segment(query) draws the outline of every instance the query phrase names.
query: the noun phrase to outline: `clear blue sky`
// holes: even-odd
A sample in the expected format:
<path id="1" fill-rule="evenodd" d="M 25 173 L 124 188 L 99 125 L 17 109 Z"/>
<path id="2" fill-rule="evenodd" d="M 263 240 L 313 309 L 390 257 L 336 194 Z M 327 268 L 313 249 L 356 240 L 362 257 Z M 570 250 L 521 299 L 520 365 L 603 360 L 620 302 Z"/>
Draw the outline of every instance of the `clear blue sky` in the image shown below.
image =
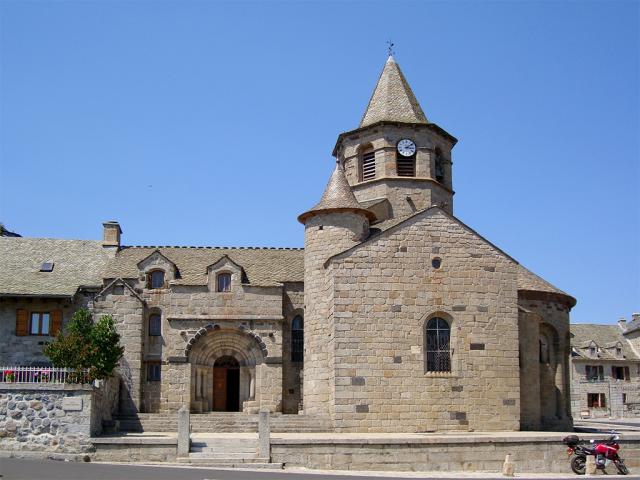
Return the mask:
<path id="1" fill-rule="evenodd" d="M 454 154 L 455 215 L 528 267 L 579 299 L 571 318 L 576 322 L 611 322 L 640 309 L 639 1 L 495 2 L 358 2 L 68 1 L 5 1 L 0 2 L 0 221 L 23 236 L 100 239 L 103 220 L 119 220 L 127 245 L 303 246 L 303 230 L 295 217 L 317 201 L 333 166 L 331 152 L 338 133 L 356 128 L 386 58 L 386 39 L 395 41 L 398 61 L 429 119 L 459 138 Z"/>

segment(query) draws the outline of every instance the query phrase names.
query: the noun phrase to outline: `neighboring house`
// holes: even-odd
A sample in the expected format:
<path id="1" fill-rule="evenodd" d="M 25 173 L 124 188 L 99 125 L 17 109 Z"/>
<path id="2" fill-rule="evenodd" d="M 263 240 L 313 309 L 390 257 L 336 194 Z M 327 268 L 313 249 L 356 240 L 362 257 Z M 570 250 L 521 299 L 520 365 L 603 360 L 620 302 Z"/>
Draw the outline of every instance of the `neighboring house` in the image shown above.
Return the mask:
<path id="1" fill-rule="evenodd" d="M 572 415 L 576 418 L 604 418 L 640 417 L 640 356 L 636 345 L 639 323 L 638 314 L 634 314 L 632 322 L 628 326 L 624 318 L 615 325 L 576 324 L 571 326 L 572 347 L 571 392 Z"/>
<path id="2" fill-rule="evenodd" d="M 300 408 L 309 416 L 325 419 L 334 431 L 415 432 L 437 430 L 470 430 L 567 429 L 572 423 L 569 398 L 569 313 L 576 300 L 537 276 L 453 215 L 453 148 L 458 140 L 427 119 L 394 58 L 389 56 L 358 128 L 339 135 L 334 151 L 337 163 L 319 203 L 297 219 L 304 224 L 304 249 L 122 246 L 119 223 L 105 222 L 102 242 L 0 237 L 0 364 L 42 364 L 42 347 L 78 307 L 86 306 L 98 314 L 111 313 L 126 349 L 120 367 L 122 413 L 173 413 L 185 404 L 194 412 L 220 411 L 254 413 L 260 409 L 297 414 Z"/>

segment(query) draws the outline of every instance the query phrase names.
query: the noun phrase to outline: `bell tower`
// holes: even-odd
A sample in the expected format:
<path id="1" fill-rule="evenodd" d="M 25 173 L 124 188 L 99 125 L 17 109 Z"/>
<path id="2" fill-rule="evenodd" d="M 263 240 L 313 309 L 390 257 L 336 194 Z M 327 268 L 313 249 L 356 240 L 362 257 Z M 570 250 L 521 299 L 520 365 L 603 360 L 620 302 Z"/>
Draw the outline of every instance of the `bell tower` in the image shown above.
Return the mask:
<path id="1" fill-rule="evenodd" d="M 429 122 L 393 56 L 389 55 L 358 128 L 339 135 L 333 154 L 344 169 L 347 180 L 360 204 L 375 214 L 378 221 L 406 216 L 416 211 L 436 205 L 453 214 L 452 168 L 451 151 L 458 140 L 433 123 Z"/>

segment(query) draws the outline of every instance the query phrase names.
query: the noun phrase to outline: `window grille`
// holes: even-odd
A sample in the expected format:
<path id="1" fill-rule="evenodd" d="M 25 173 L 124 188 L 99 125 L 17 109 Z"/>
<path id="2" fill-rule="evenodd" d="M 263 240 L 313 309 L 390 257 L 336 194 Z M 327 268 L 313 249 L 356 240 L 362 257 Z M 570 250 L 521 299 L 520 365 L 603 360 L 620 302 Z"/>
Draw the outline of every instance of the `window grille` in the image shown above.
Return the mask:
<path id="1" fill-rule="evenodd" d="M 292 320 L 291 335 L 291 362 L 303 362 L 304 352 L 304 339 L 303 320 L 301 316 L 297 316 Z"/>
<path id="2" fill-rule="evenodd" d="M 432 372 L 451 372 L 450 337 L 450 327 L 447 321 L 438 317 L 434 317 L 428 321 L 426 329 L 426 344 L 427 366 L 427 371 Z"/>
<path id="3" fill-rule="evenodd" d="M 371 151 L 363 154 L 362 159 L 362 164 L 361 177 L 362 181 L 370 180 L 376 178 L 375 163 L 375 152 Z"/>

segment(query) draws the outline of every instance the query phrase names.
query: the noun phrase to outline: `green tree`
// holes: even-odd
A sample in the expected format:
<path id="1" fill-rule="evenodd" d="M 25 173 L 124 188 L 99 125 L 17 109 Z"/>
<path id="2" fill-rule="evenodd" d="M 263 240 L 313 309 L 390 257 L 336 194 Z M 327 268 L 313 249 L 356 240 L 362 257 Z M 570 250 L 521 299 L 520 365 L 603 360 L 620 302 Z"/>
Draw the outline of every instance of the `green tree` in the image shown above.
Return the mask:
<path id="1" fill-rule="evenodd" d="M 51 360 L 54 366 L 75 369 L 75 374 L 70 376 L 70 381 L 80 382 L 106 378 L 111 375 L 123 354 L 125 348 L 120 345 L 120 336 L 117 332 L 111 315 L 103 315 L 94 323 L 90 312 L 85 309 L 80 309 L 74 313 L 64 332 L 59 333 L 53 341 L 44 347 L 44 352 Z M 88 378 L 83 372 L 88 370 Z"/>

